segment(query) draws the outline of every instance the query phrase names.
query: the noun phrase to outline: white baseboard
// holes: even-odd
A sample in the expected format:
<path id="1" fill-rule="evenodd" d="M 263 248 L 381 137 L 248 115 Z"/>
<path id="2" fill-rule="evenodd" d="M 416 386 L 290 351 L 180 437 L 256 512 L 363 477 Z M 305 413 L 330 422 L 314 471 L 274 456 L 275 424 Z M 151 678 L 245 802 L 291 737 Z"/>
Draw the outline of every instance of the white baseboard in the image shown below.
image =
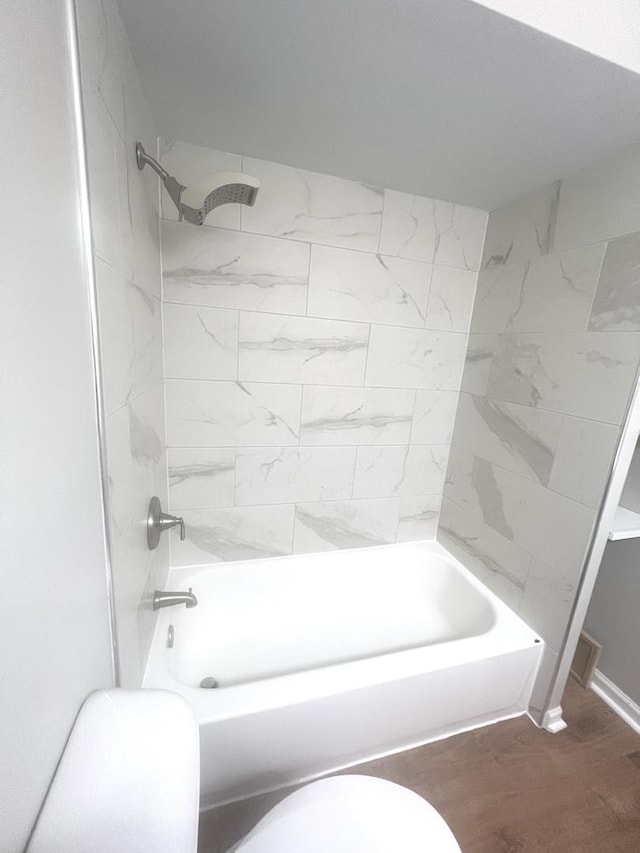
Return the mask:
<path id="1" fill-rule="evenodd" d="M 640 734 L 640 707 L 629 697 L 597 669 L 595 669 L 589 686 L 615 713 L 637 733 Z"/>

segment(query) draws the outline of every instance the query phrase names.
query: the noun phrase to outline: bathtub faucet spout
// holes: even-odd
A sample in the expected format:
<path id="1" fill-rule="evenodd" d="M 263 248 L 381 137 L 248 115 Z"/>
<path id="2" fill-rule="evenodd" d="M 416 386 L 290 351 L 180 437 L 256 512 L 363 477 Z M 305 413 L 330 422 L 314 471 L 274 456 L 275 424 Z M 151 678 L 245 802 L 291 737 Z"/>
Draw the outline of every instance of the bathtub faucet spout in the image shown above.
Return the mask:
<path id="1" fill-rule="evenodd" d="M 185 604 L 187 608 L 193 608 L 199 603 L 191 588 L 186 592 L 161 591 L 155 590 L 153 597 L 153 611 L 160 608 L 180 604 Z"/>

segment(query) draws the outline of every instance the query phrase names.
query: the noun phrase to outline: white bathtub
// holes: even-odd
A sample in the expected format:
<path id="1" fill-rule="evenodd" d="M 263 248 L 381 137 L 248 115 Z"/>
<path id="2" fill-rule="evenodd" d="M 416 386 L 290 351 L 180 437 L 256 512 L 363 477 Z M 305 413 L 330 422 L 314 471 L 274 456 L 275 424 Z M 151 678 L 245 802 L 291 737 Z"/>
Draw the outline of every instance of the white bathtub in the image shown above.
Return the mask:
<path id="1" fill-rule="evenodd" d="M 534 632 L 493 595 L 435 541 L 172 570 L 167 589 L 193 589 L 199 600 L 197 608 L 171 607 L 160 612 L 143 686 L 167 688 L 185 696 L 195 708 L 201 731 L 201 806 L 205 808 L 250 796 L 525 712 L 543 645 Z M 218 689 L 199 688 L 202 678 L 217 678 Z M 175 638 L 173 648 L 166 648 L 170 624 Z"/>

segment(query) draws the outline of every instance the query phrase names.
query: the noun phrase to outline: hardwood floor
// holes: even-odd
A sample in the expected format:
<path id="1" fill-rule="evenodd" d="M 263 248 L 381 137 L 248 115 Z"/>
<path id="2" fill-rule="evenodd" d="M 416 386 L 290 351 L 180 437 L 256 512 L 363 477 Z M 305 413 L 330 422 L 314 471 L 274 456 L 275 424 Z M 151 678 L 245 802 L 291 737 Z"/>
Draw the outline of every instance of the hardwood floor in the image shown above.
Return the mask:
<path id="1" fill-rule="evenodd" d="M 394 781 L 415 790 L 432 803 L 449 823 L 464 853 L 640 853 L 640 738 L 628 727 L 594 694 L 570 680 L 563 703 L 568 730 L 553 736 L 537 728 L 526 718 L 519 718 L 359 766 L 344 772 L 369 774 Z M 219 853 L 249 830 L 267 811 L 290 791 L 281 791 L 209 812 L 201 818 L 200 853 Z"/>

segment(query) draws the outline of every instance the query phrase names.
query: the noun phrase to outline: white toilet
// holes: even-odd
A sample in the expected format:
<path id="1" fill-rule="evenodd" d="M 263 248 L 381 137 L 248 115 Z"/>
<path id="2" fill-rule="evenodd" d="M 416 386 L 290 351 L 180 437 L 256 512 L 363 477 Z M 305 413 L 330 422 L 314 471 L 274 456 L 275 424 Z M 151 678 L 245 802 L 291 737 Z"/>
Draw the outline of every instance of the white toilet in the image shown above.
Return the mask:
<path id="1" fill-rule="evenodd" d="M 173 692 L 150 690 L 108 690 L 95 692 L 87 699 L 77 719 L 27 849 L 28 853 L 171 853 L 196 853 L 199 791 L 199 747 L 197 723 L 187 702 Z M 425 800 L 406 788 L 374 777 L 347 775 L 328 778 L 309 784 L 284 799 L 265 816 L 248 835 L 234 845 L 228 853 L 429 853 L 462 853 L 444 819 Z"/>

